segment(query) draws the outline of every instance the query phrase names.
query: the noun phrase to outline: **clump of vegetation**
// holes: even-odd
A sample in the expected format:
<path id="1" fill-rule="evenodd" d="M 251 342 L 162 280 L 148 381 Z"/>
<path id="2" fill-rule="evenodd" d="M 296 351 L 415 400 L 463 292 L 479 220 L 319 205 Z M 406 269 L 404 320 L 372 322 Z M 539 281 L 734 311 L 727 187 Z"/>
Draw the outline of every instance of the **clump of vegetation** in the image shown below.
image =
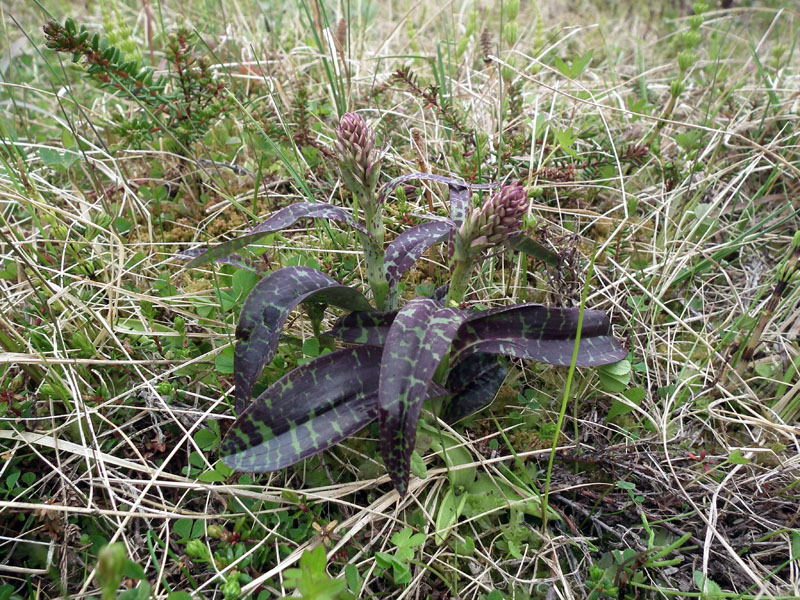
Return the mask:
<path id="1" fill-rule="evenodd" d="M 168 75 L 155 76 L 156 68 L 142 66 L 139 59 L 110 44 L 108 39 L 97 33 L 90 34 L 84 25 L 79 30 L 73 19 L 66 19 L 64 26 L 52 20 L 43 27 L 47 47 L 71 55 L 73 63 L 82 61 L 87 77 L 103 89 L 122 94 L 138 106 L 137 115 L 115 114 L 113 133 L 119 136 L 121 144 L 140 146 L 158 139 L 170 141 L 178 152 L 190 154 L 194 143 L 202 138 L 212 126 L 235 105 L 223 79 L 215 77 L 207 60 L 196 55 L 201 42 L 196 34 L 183 27 L 169 36 L 165 55 L 169 68 Z"/>
<path id="2" fill-rule="evenodd" d="M 798 373 L 798 182 L 796 6 L 786 0 L 638 3 L 467 2 L 431 8 L 370 0 L 353 3 L 137 3 L 116 1 L 45 3 L 4 2 L 0 65 L 0 476 L 0 600 L 36 597 L 158 598 L 398 598 L 522 600 L 551 598 L 795 598 L 797 589 Z M 189 267 L 175 256 L 200 247 L 205 265 Z M 611 355 L 622 361 L 578 369 L 583 358 Z"/>
<path id="3" fill-rule="evenodd" d="M 307 267 L 287 267 L 264 277 L 253 289 L 244 304 L 237 329 L 237 344 L 233 362 L 237 396 L 244 407 L 264 365 L 274 359 L 282 325 L 300 302 L 330 304 L 352 311 L 334 326 L 333 336 L 365 347 L 355 350 L 345 349 L 322 356 L 294 370 L 270 387 L 237 419 L 222 446 L 226 465 L 245 472 L 268 472 L 286 468 L 337 443 L 379 419 L 382 457 L 400 496 L 406 494 L 421 407 L 426 398 L 449 395 L 447 415 L 463 417 L 490 405 L 505 377 L 506 368 L 487 355 L 499 354 L 563 365 L 597 366 L 622 361 L 628 353 L 611 337 L 610 324 L 602 313 L 577 309 L 550 309 L 533 303 L 480 312 L 461 309 L 475 267 L 485 253 L 509 244 L 548 257 L 548 251 L 520 233 L 528 208 L 527 191 L 518 183 L 503 186 L 479 207 L 472 207 L 471 186 L 449 178 L 419 173 L 390 182 L 378 197 L 375 190 L 381 169 L 373 132 L 359 114 L 345 113 L 336 129 L 336 144 L 342 177 L 353 198 L 354 210 L 363 210 L 365 224 L 357 223 L 344 209 L 323 203 L 302 203 L 283 208 L 242 238 L 226 242 L 191 260 L 194 267 L 224 257 L 261 237 L 291 226 L 300 218 L 325 218 L 351 225 L 360 235 L 375 308 L 361 292 Z M 450 185 L 449 218 L 433 220 L 404 231 L 384 250 L 383 205 L 390 190 L 412 179 L 444 181 Z M 426 298 L 414 299 L 399 308 L 397 291 L 401 278 L 430 247 L 445 240 L 450 244 L 450 278 L 442 301 Z"/>

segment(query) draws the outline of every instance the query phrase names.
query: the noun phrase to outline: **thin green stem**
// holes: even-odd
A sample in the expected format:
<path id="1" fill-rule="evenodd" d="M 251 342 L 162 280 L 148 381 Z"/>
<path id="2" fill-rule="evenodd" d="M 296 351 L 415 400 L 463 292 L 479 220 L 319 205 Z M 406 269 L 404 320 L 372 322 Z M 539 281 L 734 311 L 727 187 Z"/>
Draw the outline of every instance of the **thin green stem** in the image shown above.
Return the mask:
<path id="1" fill-rule="evenodd" d="M 572 357 L 565 385 L 559 416 L 548 462 L 544 493 L 542 497 L 542 531 L 545 536 L 547 532 L 547 510 L 549 506 L 549 495 L 552 476 L 552 472 L 556 450 L 564 422 L 568 402 L 570 395 L 571 385 L 576 369 L 576 365 L 581 336 L 584 312 L 588 291 L 594 270 L 595 254 L 593 249 L 592 257 L 582 293 L 579 311 L 579 315 L 576 335 Z"/>

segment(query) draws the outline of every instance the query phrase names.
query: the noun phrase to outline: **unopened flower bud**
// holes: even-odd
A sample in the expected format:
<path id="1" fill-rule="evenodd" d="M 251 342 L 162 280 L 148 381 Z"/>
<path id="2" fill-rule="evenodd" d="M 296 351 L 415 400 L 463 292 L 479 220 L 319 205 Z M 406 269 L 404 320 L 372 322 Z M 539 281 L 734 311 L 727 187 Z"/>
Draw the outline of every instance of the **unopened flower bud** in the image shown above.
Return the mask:
<path id="1" fill-rule="evenodd" d="M 516 182 L 502 187 L 481 207 L 472 211 L 459 230 L 459 234 L 469 248 L 479 250 L 502 243 L 513 233 L 522 229 L 522 220 L 527 211 L 528 203 L 526 190 L 520 183 Z"/>
<path id="2" fill-rule="evenodd" d="M 186 548 L 186 554 L 195 560 L 204 561 L 210 560 L 210 553 L 208 547 L 200 540 L 195 539 L 188 542 Z"/>
<path id="3" fill-rule="evenodd" d="M 376 155 L 374 133 L 361 116 L 355 113 L 346 113 L 341 119 L 335 130 L 336 136 L 335 146 L 343 178 L 345 183 L 352 193 L 371 198 L 376 186 L 380 173 L 380 163 Z"/>

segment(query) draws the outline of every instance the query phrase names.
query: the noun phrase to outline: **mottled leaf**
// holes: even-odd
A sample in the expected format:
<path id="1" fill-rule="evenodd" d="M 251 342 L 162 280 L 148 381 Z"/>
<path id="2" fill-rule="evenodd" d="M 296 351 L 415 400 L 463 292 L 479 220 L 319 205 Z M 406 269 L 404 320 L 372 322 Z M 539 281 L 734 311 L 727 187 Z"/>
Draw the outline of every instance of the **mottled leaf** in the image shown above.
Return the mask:
<path id="1" fill-rule="evenodd" d="M 485 311 L 473 316 L 461 327 L 453 344 L 452 365 L 477 352 L 500 354 L 557 365 L 567 366 L 571 364 L 579 315 L 579 308 L 550 308 L 537 304 L 522 304 Z M 613 338 L 608 317 L 600 311 L 584 310 L 583 325 L 576 366 L 589 367 L 617 362 L 627 357 L 627 351 Z"/>
<path id="2" fill-rule="evenodd" d="M 271 273 L 259 281 L 248 296 L 242 309 L 236 332 L 237 342 L 234 357 L 234 373 L 237 398 L 244 402 L 249 398 L 256 381 L 264 366 L 271 361 L 277 348 L 282 326 L 290 313 L 300 303 L 308 301 L 322 302 L 350 310 L 365 310 L 370 308 L 368 301 L 359 291 L 342 285 L 319 271 L 305 267 L 288 267 Z"/>
<path id="3" fill-rule="evenodd" d="M 436 244 L 447 239 L 449 233 L 453 228 L 452 224 L 438 220 L 424 223 L 407 230 L 394 239 L 385 250 L 385 271 L 390 285 L 396 285 L 404 273 L 408 271 L 427 249 Z"/>
<path id="4" fill-rule="evenodd" d="M 457 185 L 454 183 L 450 183 L 449 188 L 449 198 L 450 218 L 459 228 L 463 223 L 469 211 L 472 200 L 472 192 L 470 188 L 463 185 Z"/>
<path id="5" fill-rule="evenodd" d="M 523 235 L 518 235 L 511 238 L 507 241 L 508 246 L 515 250 L 538 259 L 551 266 L 558 266 L 561 261 L 560 256 L 528 237 Z"/>
<path id="6" fill-rule="evenodd" d="M 324 450 L 354 434 L 374 420 L 378 416 L 377 399 L 382 349 L 371 346 L 361 346 L 329 353 L 292 371 L 267 389 L 234 423 L 222 442 L 221 451 L 223 463 L 239 471 L 252 472 L 267 472 L 282 469 Z"/>
<path id="7" fill-rule="evenodd" d="M 196 256 L 187 264 L 187 268 L 200 266 L 222 258 L 256 242 L 267 235 L 289 227 L 300 219 L 309 218 L 322 218 L 342 222 L 357 230 L 364 235 L 371 237 L 365 228 L 354 220 L 350 213 L 343 208 L 324 203 L 298 203 L 283 208 L 279 210 L 262 223 L 243 236 L 215 246 Z"/>
<path id="8" fill-rule="evenodd" d="M 345 342 L 383 346 L 392 323 L 398 311 L 383 312 L 373 311 L 356 311 L 339 318 L 328 334 Z"/>
<path id="9" fill-rule="evenodd" d="M 417 172 L 404 175 L 397 178 L 385 184 L 381 190 L 378 197 L 378 204 L 383 203 L 390 194 L 399 186 L 413 180 L 422 181 L 434 181 L 449 184 L 452 193 L 453 188 L 457 188 L 461 190 L 468 189 L 467 200 L 471 197 L 471 190 L 487 190 L 495 188 L 502 184 L 497 183 L 481 184 L 471 184 L 452 177 Z M 457 198 L 457 202 L 462 201 Z M 454 216 L 452 220 L 456 220 Z"/>
<path id="10" fill-rule="evenodd" d="M 507 368 L 493 354 L 477 353 L 470 356 L 453 368 L 448 375 L 446 386 L 453 394 L 446 403 L 443 415 L 444 420 L 449 423 L 454 423 L 470 415 L 481 411 L 492 403 L 507 374 Z"/>
<path id="11" fill-rule="evenodd" d="M 263 274 L 264 270 L 264 263 L 259 264 L 257 261 L 249 260 L 235 253 L 228 256 L 224 256 L 214 261 L 220 264 L 229 265 L 241 269 L 250 271 L 259 274 Z M 199 247 L 185 250 L 175 255 L 174 259 L 177 260 L 189 261 L 206 253 L 208 249 Z"/>
<path id="12" fill-rule="evenodd" d="M 439 303 L 429 299 L 415 299 L 398 312 L 386 337 L 379 388 L 380 424 L 380 438 L 381 450 L 387 470 L 398 493 L 402 496 L 407 490 L 410 467 L 410 458 L 416 439 L 416 430 L 422 405 L 432 379 L 439 364 L 448 351 L 452 340 L 468 313 L 454 308 L 442 308 Z"/>

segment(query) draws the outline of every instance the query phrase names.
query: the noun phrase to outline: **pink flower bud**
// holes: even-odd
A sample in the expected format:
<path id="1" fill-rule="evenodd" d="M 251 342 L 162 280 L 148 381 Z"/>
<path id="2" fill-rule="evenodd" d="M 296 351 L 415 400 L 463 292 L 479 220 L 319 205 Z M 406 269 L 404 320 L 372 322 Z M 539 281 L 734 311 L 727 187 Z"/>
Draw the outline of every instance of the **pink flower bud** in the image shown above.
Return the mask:
<path id="1" fill-rule="evenodd" d="M 335 129 L 336 139 L 335 146 L 344 180 L 353 193 L 372 197 L 380 172 L 380 165 L 376 155 L 374 133 L 361 116 L 355 113 L 345 113 Z"/>
<path id="2" fill-rule="evenodd" d="M 474 209 L 461 226 L 459 233 L 466 246 L 472 249 L 482 249 L 502 243 L 512 234 L 522 228 L 522 220 L 528 209 L 527 193 L 524 187 L 518 182 L 503 186 L 487 201 L 479 209 Z"/>

